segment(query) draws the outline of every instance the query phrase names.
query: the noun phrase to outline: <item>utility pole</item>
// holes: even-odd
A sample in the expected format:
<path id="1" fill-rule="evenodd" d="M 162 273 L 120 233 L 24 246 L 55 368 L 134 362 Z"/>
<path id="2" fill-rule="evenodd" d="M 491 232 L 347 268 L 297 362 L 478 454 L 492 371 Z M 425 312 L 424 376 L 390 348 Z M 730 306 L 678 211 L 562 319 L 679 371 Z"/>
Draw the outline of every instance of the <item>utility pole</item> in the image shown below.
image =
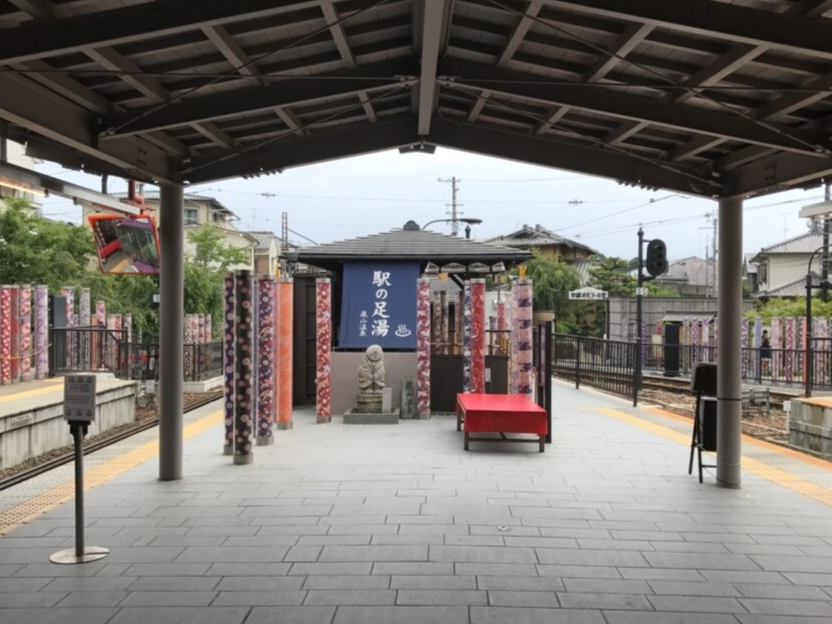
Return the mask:
<path id="1" fill-rule="evenodd" d="M 829 251 L 830 227 L 832 224 L 832 219 L 828 213 L 823 219 L 823 248 L 821 260 L 821 267 L 822 285 L 821 295 L 822 301 L 827 302 L 829 299 L 829 290 L 826 285 L 829 275 Z M 832 187 L 829 181 L 825 181 L 825 201 L 828 202 L 832 199 Z"/>
<path id="2" fill-rule="evenodd" d="M 459 179 L 453 177 L 449 179 L 445 179 L 439 178 L 438 181 L 451 184 L 452 196 L 451 204 L 447 204 L 448 208 L 446 213 L 451 221 L 453 236 L 458 236 L 459 232 L 459 217 L 461 217 L 463 213 L 459 208 L 464 204 L 459 204 L 457 200 Z"/>
<path id="3" fill-rule="evenodd" d="M 714 299 L 716 297 L 717 287 L 717 246 L 718 224 L 718 220 L 715 214 L 713 216 L 713 237 L 712 242 L 711 265 L 712 276 L 711 285 L 712 290 L 711 294 Z"/>

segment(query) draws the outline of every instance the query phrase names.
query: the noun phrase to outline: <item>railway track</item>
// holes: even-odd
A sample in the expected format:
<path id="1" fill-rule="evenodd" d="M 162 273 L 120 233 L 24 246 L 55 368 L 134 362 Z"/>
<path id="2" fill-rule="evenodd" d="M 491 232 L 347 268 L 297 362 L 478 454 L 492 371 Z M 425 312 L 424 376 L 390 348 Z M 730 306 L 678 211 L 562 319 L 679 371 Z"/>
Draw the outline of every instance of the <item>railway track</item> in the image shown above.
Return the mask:
<path id="1" fill-rule="evenodd" d="M 39 475 L 46 473 L 53 469 L 74 461 L 74 453 L 70 452 L 54 458 L 10 476 L 0 481 L 0 492 Z M 90 454 L 159 425 L 159 418 L 154 418 L 137 423 L 133 426 L 84 447 L 84 455 Z M 224 393 L 218 392 L 210 395 L 204 399 L 193 403 L 184 408 L 185 413 L 198 409 L 222 398 Z"/>

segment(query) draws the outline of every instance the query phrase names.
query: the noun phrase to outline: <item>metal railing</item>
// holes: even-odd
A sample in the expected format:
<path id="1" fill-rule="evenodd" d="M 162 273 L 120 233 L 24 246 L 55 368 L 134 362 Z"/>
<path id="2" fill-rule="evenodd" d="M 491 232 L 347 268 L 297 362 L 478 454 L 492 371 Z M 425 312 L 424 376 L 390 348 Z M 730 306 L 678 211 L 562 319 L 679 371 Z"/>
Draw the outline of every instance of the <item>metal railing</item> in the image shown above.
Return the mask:
<path id="1" fill-rule="evenodd" d="M 555 334 L 553 342 L 553 376 L 574 382 L 577 389 L 583 384 L 636 400 L 635 365 L 637 344 L 633 343 L 613 341 L 593 338 Z"/>

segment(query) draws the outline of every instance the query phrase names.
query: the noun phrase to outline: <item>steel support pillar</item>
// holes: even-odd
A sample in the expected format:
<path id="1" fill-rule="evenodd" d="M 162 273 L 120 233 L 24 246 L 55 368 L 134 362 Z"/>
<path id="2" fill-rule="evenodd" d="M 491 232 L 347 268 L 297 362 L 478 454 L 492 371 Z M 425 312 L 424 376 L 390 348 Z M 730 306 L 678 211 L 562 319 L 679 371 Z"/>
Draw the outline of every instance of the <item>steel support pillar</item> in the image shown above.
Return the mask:
<path id="1" fill-rule="evenodd" d="M 718 265 L 719 363 L 717 385 L 718 404 L 717 419 L 717 486 L 728 488 L 739 488 L 741 483 L 741 450 L 742 418 L 741 383 L 742 359 L 741 336 L 742 306 L 742 200 L 737 197 L 719 201 Z"/>
<path id="2" fill-rule="evenodd" d="M 160 403 L 160 430 L 159 479 L 165 481 L 182 479 L 183 473 L 183 405 L 182 401 L 183 379 L 184 265 L 183 186 L 163 183 L 160 188 L 160 249 L 161 253 L 160 288 L 160 345 L 159 349 L 160 381 L 159 385 Z"/>

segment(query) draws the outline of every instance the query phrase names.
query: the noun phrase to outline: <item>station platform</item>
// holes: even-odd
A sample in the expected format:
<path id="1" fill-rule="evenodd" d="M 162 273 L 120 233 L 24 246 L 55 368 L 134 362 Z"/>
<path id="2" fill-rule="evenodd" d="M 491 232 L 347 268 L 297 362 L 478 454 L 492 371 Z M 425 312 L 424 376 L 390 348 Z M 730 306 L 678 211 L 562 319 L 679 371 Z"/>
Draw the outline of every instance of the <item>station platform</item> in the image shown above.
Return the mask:
<path id="1" fill-rule="evenodd" d="M 297 411 L 293 430 L 275 432 L 275 445 L 256 448 L 254 464 L 236 467 L 222 453 L 222 417 L 220 401 L 186 415 L 186 478 L 177 482 L 157 482 L 155 429 L 124 441 L 88 458 L 87 542 L 112 550 L 106 560 L 79 566 L 50 565 L 49 554 L 72 545 L 71 466 L 0 493 L 0 604 L 0 622 L 123 624 L 150 622 L 209 624 L 497 624 L 818 624 L 832 622 L 832 465 L 790 450 L 745 439 L 743 489 L 725 490 L 686 474 L 691 422 L 651 408 L 633 408 L 621 399 L 555 382 L 554 442 L 544 455 L 525 445 L 481 445 L 466 454 L 452 416 L 383 426 L 316 425 L 313 411 Z"/>

